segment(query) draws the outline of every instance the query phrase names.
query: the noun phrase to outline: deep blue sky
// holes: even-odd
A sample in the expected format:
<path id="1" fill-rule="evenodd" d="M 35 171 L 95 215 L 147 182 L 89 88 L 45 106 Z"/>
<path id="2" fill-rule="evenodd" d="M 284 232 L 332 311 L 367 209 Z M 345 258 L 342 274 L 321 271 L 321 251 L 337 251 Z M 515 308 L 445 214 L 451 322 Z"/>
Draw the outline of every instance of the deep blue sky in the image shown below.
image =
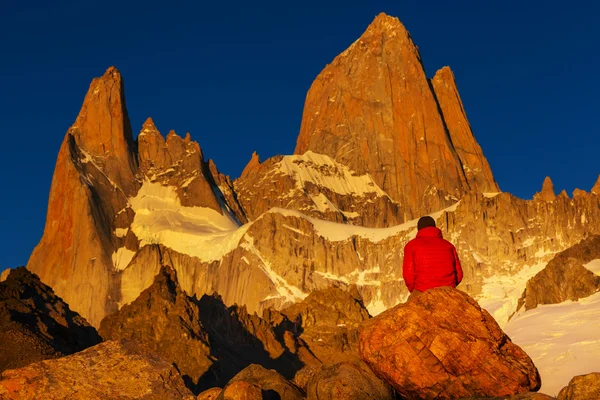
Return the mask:
<path id="1" fill-rule="evenodd" d="M 102 74 L 109 65 L 116 65 L 124 75 L 129 113 L 136 135 L 146 117 L 151 116 L 163 134 L 174 128 L 180 135 L 188 131 L 199 142 L 207 158 L 213 158 L 220 170 L 236 178 L 255 149 L 263 158 L 293 152 L 307 89 L 322 68 L 360 36 L 372 19 L 381 11 L 400 18 L 418 45 L 429 77 L 444 65 L 452 66 L 469 119 L 502 190 L 530 199 L 546 175 L 552 176 L 557 190 L 590 189 L 600 172 L 599 160 L 600 26 L 597 21 L 600 9 L 596 2 L 568 1 L 370 1 L 234 2 L 180 1 L 112 2 L 89 0 L 36 1 L 6 0 L 0 1 L 0 129 L 2 140 L 0 214 L 0 270 L 24 264 L 43 231 L 49 188 L 57 152 L 66 131 L 76 117 L 91 79 Z"/>

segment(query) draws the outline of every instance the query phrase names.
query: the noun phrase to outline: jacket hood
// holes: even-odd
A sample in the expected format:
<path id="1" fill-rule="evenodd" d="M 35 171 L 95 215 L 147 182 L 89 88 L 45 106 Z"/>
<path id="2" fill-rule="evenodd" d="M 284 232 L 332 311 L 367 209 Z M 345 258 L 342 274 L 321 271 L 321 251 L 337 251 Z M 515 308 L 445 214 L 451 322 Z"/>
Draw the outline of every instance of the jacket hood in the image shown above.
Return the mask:
<path id="1" fill-rule="evenodd" d="M 443 238 L 442 233 L 440 229 L 436 227 L 425 227 L 418 231 L 416 236 L 417 238 L 424 237 L 434 237 Z"/>

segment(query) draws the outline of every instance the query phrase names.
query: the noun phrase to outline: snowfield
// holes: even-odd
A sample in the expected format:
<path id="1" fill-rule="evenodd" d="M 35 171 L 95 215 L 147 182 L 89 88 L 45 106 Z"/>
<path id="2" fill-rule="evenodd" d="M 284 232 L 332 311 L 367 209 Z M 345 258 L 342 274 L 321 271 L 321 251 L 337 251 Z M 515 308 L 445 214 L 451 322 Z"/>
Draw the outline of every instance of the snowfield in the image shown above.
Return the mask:
<path id="1" fill-rule="evenodd" d="M 164 245 L 178 252 L 196 257 L 207 262 L 219 260 L 238 246 L 239 242 L 249 225 L 240 227 L 227 211 L 223 210 L 222 214 L 210 208 L 204 207 L 185 207 L 181 204 L 174 187 L 166 186 L 156 183 L 145 181 L 135 198 L 129 198 L 130 205 L 135 212 L 135 218 L 131 228 L 141 242 L 140 246 L 159 243 Z"/>
<path id="2" fill-rule="evenodd" d="M 574 376 L 595 372 L 600 372 L 600 292 L 576 302 L 571 301 L 552 305 L 542 305 L 534 309 L 519 313 L 506 325 L 504 329 L 514 343 L 520 346 L 532 358 L 540 373 L 542 380 L 541 393 L 556 396 L 561 388 L 567 385 Z"/>

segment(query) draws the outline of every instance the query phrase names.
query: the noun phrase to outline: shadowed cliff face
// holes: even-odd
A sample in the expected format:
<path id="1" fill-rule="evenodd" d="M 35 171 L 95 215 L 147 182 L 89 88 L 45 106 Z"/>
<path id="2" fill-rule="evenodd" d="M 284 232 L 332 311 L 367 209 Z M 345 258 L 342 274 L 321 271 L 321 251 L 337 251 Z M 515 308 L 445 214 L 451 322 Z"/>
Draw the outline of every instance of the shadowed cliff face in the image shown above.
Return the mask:
<path id="1" fill-rule="evenodd" d="M 418 50 L 404 26 L 395 18 L 380 13 L 361 37 L 322 71 L 308 92 L 295 154 L 302 154 L 309 150 L 328 155 L 359 173 L 369 173 L 381 188 L 405 208 L 405 219 L 410 219 L 448 206 L 471 189 L 481 192 L 498 191 L 489 166 L 469 127 L 452 74 L 448 68 L 438 71 L 431 87 L 425 73 Z"/>
<path id="2" fill-rule="evenodd" d="M 21 267 L 10 271 L 6 280 L 0 283 L 0 372 L 9 369 L 19 368 L 34 362 L 60 357 L 77 352 L 98 343 L 102 340 L 94 328 L 87 323 L 80 315 L 72 311 L 62 299 L 54 294 L 53 290 L 41 282 L 38 277 Z"/>

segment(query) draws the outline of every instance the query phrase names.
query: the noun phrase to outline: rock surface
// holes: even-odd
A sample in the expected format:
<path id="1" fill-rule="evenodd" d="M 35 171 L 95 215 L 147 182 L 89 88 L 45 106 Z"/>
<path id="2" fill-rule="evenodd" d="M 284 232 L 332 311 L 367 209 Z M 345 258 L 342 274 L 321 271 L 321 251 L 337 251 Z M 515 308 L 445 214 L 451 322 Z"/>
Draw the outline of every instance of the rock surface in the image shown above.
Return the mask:
<path id="1" fill-rule="evenodd" d="M 386 383 L 382 381 L 363 363 L 353 363 L 343 362 L 336 364 L 323 366 L 308 382 L 307 395 L 307 400 L 360 400 L 364 399 L 385 400 L 390 400 L 396 398 L 393 389 Z"/>
<path id="2" fill-rule="evenodd" d="M 556 198 L 556 194 L 555 194 L 553 182 L 551 181 L 550 177 L 546 177 L 543 183 L 541 192 L 535 194 L 534 197 L 544 201 L 553 202 Z"/>
<path id="3" fill-rule="evenodd" d="M 305 397 L 301 390 L 274 370 L 269 370 L 257 364 L 252 364 L 241 371 L 234 377 L 233 377 L 228 385 L 237 382 L 246 382 L 260 388 L 264 394 L 263 398 L 270 399 L 293 400 L 303 400 Z M 225 391 L 228 390 L 226 386 Z"/>
<path id="4" fill-rule="evenodd" d="M 369 173 L 381 189 L 388 193 L 391 198 L 403 206 L 404 219 L 408 220 L 449 206 L 471 189 L 481 192 L 497 192 L 498 188 L 469 128 L 457 129 L 458 124 L 466 119 L 463 109 L 457 114 L 456 110 L 460 107 L 460 99 L 455 92 L 454 81 L 443 71 L 438 75 L 437 84 L 442 102 L 440 106 L 425 74 L 419 53 L 408 32 L 398 19 L 382 14 L 378 15 L 360 38 L 324 68 L 308 92 L 295 154 L 302 154 L 311 151 L 329 156 L 360 174 Z M 463 161 L 452 144 L 456 134 L 462 153 L 473 152 L 473 157 Z M 447 130 L 443 111 L 448 111 L 451 130 Z M 469 177 L 462 165 L 468 166 L 471 172 Z"/>
<path id="5" fill-rule="evenodd" d="M 244 381 L 236 381 L 227 386 L 223 390 L 217 398 L 217 400 L 264 400 L 263 391 L 259 387 Z"/>
<path id="6" fill-rule="evenodd" d="M 494 319 L 471 298 L 461 291 L 450 288 L 437 288 L 426 292 L 415 300 L 397 306 L 362 324 L 360 331 L 359 348 L 361 357 L 377 374 L 389 383 L 402 395 L 409 398 L 432 398 L 447 399 L 474 396 L 506 396 L 539 389 L 541 383 L 539 374 L 530 358 L 503 333 Z"/>
<path id="7" fill-rule="evenodd" d="M 560 400 L 581 400 L 596 399 L 600 398 L 600 373 L 596 372 L 585 375 L 576 376 L 570 381 L 568 385 L 559 392 L 557 399 Z"/>
<path id="8" fill-rule="evenodd" d="M 299 333 L 301 339 L 307 342 L 311 350 L 322 362 L 333 363 L 348 360 L 358 360 L 358 327 L 364 321 L 371 318 L 361 299 L 354 297 L 350 292 L 334 287 L 326 289 L 314 291 L 302 301 L 281 311 L 295 326 L 295 331 Z M 359 297 L 357 291 L 355 296 Z"/>
<path id="9" fill-rule="evenodd" d="M 215 387 L 204 391 L 197 396 L 196 400 L 216 400 L 219 396 L 221 393 L 223 389 Z"/>
<path id="10" fill-rule="evenodd" d="M 214 360 L 211 353 L 208 335 L 200 319 L 200 310 L 198 304 L 188 297 L 180 288 L 175 273 L 172 269 L 163 267 L 155 279 L 153 284 L 147 289 L 132 303 L 123 307 L 116 313 L 108 316 L 102 320 L 99 330 L 100 335 L 106 340 L 115 340 L 124 339 L 138 342 L 164 359 L 176 365 L 188 387 L 197 394 L 200 390 L 201 379 L 213 364 Z"/>
<path id="11" fill-rule="evenodd" d="M 404 215 L 399 204 L 390 198 L 369 175 L 356 173 L 349 168 L 324 155 L 309 151 L 302 155 L 272 157 L 261 164 L 254 155 L 240 178 L 234 180 L 234 186 L 239 202 L 250 220 L 255 220 L 270 209 L 276 207 L 296 210 L 313 217 L 330 221 L 372 227 L 385 227 L 404 223 Z"/>
<path id="12" fill-rule="evenodd" d="M 458 91 L 454 75 L 450 68 L 446 66 L 437 71 L 431 83 L 436 100 L 440 108 L 445 125 L 458 156 L 462 163 L 462 167 L 470 187 L 481 192 L 498 192 L 499 188 L 493 176 L 490 166 L 474 136 L 467 118 L 463 104 Z"/>
<path id="13" fill-rule="evenodd" d="M 169 363 L 153 355 L 148 354 L 137 345 L 130 342 L 108 341 L 75 354 L 54 360 L 43 361 L 18 369 L 4 371 L 0 376 L 0 398 L 13 400 L 62 399 L 68 400 L 115 399 L 153 399 L 157 400 L 182 399 L 191 400 L 195 398 L 186 387 L 178 371 Z"/>
<path id="14" fill-rule="evenodd" d="M 23 267 L 11 270 L 6 280 L 0 283 L 0 372 L 5 370 L 23 367 L 32 363 L 47 359 L 60 357 L 77 352 L 99 343 L 101 339 L 95 329 L 91 326 L 78 314 L 72 311 L 69 306 L 36 276 Z"/>
<path id="15" fill-rule="evenodd" d="M 600 277 L 587 269 L 583 265 L 596 259 L 600 259 L 600 236 L 596 235 L 586 239 L 575 245 L 559 253 L 549 262 L 545 268 L 528 281 L 518 306 L 517 311 L 524 306 L 526 310 L 534 308 L 541 304 L 554 304 L 569 300 L 575 301 L 581 298 L 589 296 L 600 290 Z"/>
<path id="16" fill-rule="evenodd" d="M 113 236 L 118 224 L 130 225 L 133 216 L 126 212 L 116 215 L 127 206 L 127 197 L 134 194 L 140 184 L 134 179 L 137 166 L 135 147 L 125 104 L 123 80 L 118 70 L 111 66 L 101 78 L 93 79 L 78 117 L 66 134 L 59 152 L 50 192 L 44 235 L 29 259 L 28 268 L 33 272 L 93 325 L 97 326 L 103 316 L 116 310 L 115 296 L 111 289 L 112 272 L 114 268 L 112 256 L 124 240 Z"/>

